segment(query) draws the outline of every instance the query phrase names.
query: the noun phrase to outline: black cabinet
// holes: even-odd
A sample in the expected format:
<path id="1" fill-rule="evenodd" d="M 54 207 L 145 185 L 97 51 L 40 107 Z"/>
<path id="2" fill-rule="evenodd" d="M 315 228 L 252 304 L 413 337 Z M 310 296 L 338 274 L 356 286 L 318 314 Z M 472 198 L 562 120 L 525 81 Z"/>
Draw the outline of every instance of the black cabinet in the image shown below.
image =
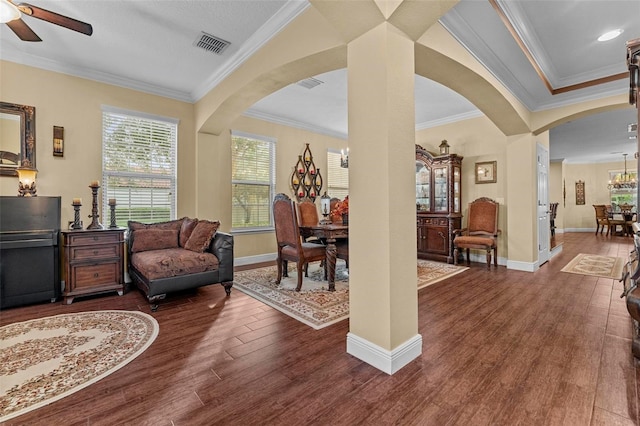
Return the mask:
<path id="1" fill-rule="evenodd" d="M 61 294 L 60 279 L 59 240 L 61 213 L 61 197 L 22 197 L 0 196 L 0 308 L 4 308 L 48 301 L 54 302 Z"/>

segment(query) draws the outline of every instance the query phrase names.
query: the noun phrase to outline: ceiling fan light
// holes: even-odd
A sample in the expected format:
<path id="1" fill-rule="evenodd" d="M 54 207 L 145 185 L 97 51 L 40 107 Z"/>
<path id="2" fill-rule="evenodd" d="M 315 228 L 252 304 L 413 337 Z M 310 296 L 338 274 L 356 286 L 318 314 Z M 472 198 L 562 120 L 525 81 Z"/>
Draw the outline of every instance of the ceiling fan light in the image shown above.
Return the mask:
<path id="1" fill-rule="evenodd" d="M 602 42 L 605 41 L 611 40 L 619 36 L 624 31 L 621 29 L 615 29 L 602 34 L 597 40 Z"/>
<path id="2" fill-rule="evenodd" d="M 19 9 L 12 3 L 6 0 L 0 0 L 0 23 L 6 23 L 13 20 L 20 19 L 21 17 L 21 13 Z"/>

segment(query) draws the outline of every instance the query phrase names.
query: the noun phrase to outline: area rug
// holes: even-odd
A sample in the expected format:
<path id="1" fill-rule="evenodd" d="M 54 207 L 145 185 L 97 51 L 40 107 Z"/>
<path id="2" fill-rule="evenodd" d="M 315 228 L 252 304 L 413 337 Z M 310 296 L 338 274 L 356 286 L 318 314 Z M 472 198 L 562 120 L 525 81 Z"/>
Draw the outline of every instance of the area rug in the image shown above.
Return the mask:
<path id="1" fill-rule="evenodd" d="M 339 261 L 336 267 L 335 292 L 329 292 L 327 283 L 324 279 L 323 269 L 319 267 L 317 263 L 309 265 L 309 277 L 304 277 L 301 291 L 296 293 L 297 275 L 295 265 L 289 265 L 289 277 L 284 277 L 279 285 L 275 284 L 277 272 L 277 268 L 272 266 L 237 272 L 234 276 L 234 287 L 246 294 L 316 329 L 320 329 L 345 319 L 349 316 L 348 272 L 343 261 Z M 424 260 L 418 260 L 418 290 L 464 271 L 469 268 Z"/>
<path id="2" fill-rule="evenodd" d="M 157 336 L 159 329 L 157 321 L 149 315 L 138 311 L 124 311 L 109 310 L 74 313 L 48 317 L 7 325 L 0 328 L 0 423 L 51 403 L 91 385 L 129 363 L 151 345 Z"/>
<path id="3" fill-rule="evenodd" d="M 562 272 L 616 279 L 621 279 L 623 268 L 625 263 L 625 259 L 618 257 L 604 256 L 589 254 L 578 254 L 575 258 L 568 263 L 565 267 L 561 269 Z"/>

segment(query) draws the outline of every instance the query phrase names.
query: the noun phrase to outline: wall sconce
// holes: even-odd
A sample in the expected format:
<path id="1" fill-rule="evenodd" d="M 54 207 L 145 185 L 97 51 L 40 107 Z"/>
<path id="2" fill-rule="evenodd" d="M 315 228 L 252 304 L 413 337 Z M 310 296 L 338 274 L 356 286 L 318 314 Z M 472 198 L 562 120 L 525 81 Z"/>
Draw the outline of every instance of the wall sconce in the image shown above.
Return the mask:
<path id="1" fill-rule="evenodd" d="M 53 156 L 63 157 L 64 153 L 64 127 L 57 126 L 53 126 Z"/>
<path id="2" fill-rule="evenodd" d="M 320 200 L 321 202 L 321 212 L 324 217 L 320 222 L 321 225 L 327 224 L 331 224 L 331 220 L 327 219 L 330 213 L 330 198 L 325 191 Z"/>
<path id="3" fill-rule="evenodd" d="M 441 155 L 449 154 L 449 150 L 450 146 L 448 145 L 447 140 L 442 140 L 441 144 L 439 146 L 439 150 Z"/>
<path id="4" fill-rule="evenodd" d="M 341 150 L 341 162 L 340 164 L 342 168 L 347 168 L 349 167 L 348 164 L 349 148 L 347 148 L 346 151 L 346 156 L 344 150 Z"/>
<path id="5" fill-rule="evenodd" d="M 37 169 L 29 167 L 20 166 L 16 169 L 18 174 L 19 181 L 18 196 L 23 197 L 36 197 L 36 179 Z"/>

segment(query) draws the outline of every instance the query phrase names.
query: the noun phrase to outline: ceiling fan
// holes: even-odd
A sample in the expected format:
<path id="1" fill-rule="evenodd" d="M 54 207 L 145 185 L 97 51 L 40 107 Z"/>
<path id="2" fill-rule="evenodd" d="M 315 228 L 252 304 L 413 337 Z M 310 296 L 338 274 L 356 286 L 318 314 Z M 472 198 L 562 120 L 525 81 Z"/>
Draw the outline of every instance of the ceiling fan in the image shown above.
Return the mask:
<path id="1" fill-rule="evenodd" d="M 46 21 L 90 36 L 94 30 L 90 24 L 25 3 L 14 4 L 12 0 L 0 0 L 0 23 L 6 23 L 8 26 L 21 40 L 35 42 L 42 41 L 40 37 L 22 20 L 22 14 Z"/>

